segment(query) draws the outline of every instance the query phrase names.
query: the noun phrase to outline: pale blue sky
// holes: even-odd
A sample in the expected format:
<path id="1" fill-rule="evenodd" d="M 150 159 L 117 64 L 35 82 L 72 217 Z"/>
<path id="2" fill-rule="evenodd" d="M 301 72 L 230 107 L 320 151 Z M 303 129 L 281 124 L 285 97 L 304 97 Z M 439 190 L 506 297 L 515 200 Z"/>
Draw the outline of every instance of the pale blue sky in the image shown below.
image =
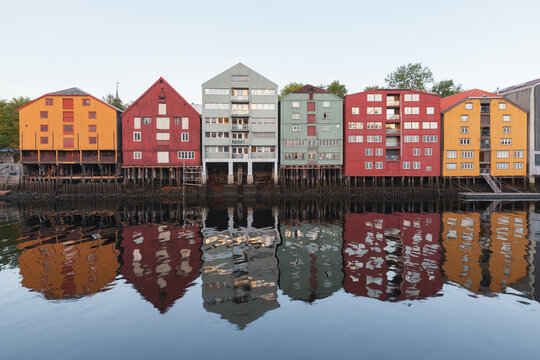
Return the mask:
<path id="1" fill-rule="evenodd" d="M 98 97 L 114 92 L 115 82 L 120 82 L 120 95 L 123 100 L 134 100 L 160 76 L 164 76 L 189 102 L 200 102 L 202 83 L 238 62 L 242 62 L 281 86 L 293 80 L 316 85 L 337 79 L 346 85 L 350 93 L 361 91 L 366 85 L 383 84 L 385 76 L 399 65 L 411 62 L 420 62 L 430 67 L 438 80 L 451 78 L 467 88 L 481 88 L 488 91 L 540 77 L 540 2 L 531 0 L 492 1 L 392 1 L 264 1 L 137 1 L 81 1 L 77 0 L 13 1 L 3 0 L 0 9 L 0 32 L 3 42 L 0 64 L 0 99 L 23 95 L 36 97 L 48 92 L 76 86 Z"/>

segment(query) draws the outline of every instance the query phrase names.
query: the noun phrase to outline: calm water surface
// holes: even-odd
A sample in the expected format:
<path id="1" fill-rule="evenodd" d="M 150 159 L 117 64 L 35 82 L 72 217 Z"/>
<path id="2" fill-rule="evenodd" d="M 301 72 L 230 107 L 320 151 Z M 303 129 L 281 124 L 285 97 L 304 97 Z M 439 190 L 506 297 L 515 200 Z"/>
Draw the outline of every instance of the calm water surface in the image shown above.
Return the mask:
<path id="1" fill-rule="evenodd" d="M 36 359 L 155 358 L 162 356 L 177 358 L 349 358 L 479 359 L 540 358 L 540 292 L 540 257 L 537 253 L 540 236 L 540 207 L 533 203 L 464 204 L 460 203 L 441 204 L 428 202 L 348 204 L 311 202 L 272 204 L 215 204 L 192 207 L 174 203 L 17 203 L 0 205 L 0 359 Z"/>

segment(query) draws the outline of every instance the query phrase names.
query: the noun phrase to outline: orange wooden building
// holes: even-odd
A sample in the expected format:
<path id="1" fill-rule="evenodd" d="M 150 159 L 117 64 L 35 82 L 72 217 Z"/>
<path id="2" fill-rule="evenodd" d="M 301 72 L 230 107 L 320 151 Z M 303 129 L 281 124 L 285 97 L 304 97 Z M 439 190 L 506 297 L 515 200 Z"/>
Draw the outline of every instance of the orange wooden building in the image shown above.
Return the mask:
<path id="1" fill-rule="evenodd" d="M 120 110 L 97 98 L 77 88 L 72 88 L 46 94 L 18 109 L 19 113 L 19 127 L 21 159 L 25 176 L 65 177 L 82 176 L 112 176 L 121 172 L 120 163 L 121 159 L 120 148 L 121 135 Z"/>

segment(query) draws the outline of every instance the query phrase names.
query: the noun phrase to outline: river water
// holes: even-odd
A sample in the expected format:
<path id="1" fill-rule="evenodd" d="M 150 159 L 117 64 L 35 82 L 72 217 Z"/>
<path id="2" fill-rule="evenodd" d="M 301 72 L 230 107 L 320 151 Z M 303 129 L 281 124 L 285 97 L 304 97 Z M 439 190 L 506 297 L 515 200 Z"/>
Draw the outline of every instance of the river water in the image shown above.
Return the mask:
<path id="1" fill-rule="evenodd" d="M 463 203 L 459 202 L 343 203 L 311 200 L 275 203 L 215 203 L 202 205 L 146 201 L 125 203 L 112 200 L 105 202 L 25 202 L 0 205 L 0 359 L 35 359 L 156 358 L 162 356 L 177 358 L 333 358 L 495 359 L 540 357 L 538 337 L 540 330 L 540 256 L 537 242 L 540 238 L 540 207 L 533 203 Z"/>

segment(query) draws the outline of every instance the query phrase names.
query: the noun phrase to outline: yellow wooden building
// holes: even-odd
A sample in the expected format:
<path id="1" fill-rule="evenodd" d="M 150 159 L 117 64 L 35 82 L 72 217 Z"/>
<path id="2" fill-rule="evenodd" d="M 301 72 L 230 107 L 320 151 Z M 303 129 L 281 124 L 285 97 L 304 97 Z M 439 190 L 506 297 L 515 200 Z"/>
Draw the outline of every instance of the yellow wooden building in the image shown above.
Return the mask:
<path id="1" fill-rule="evenodd" d="M 29 176 L 48 176 L 52 177 L 63 176 L 112 176 L 119 171 L 120 149 L 120 110 L 97 98 L 77 88 L 72 88 L 46 94 L 18 109 L 19 113 L 19 129 L 21 156 L 21 162 L 24 166 L 24 175 Z"/>
<path id="2" fill-rule="evenodd" d="M 448 177 L 475 177 L 483 174 L 499 177 L 527 176 L 527 112 L 515 104 L 499 95 L 475 89 L 443 98 L 441 102 L 442 126 L 443 130 L 442 175 Z"/>

